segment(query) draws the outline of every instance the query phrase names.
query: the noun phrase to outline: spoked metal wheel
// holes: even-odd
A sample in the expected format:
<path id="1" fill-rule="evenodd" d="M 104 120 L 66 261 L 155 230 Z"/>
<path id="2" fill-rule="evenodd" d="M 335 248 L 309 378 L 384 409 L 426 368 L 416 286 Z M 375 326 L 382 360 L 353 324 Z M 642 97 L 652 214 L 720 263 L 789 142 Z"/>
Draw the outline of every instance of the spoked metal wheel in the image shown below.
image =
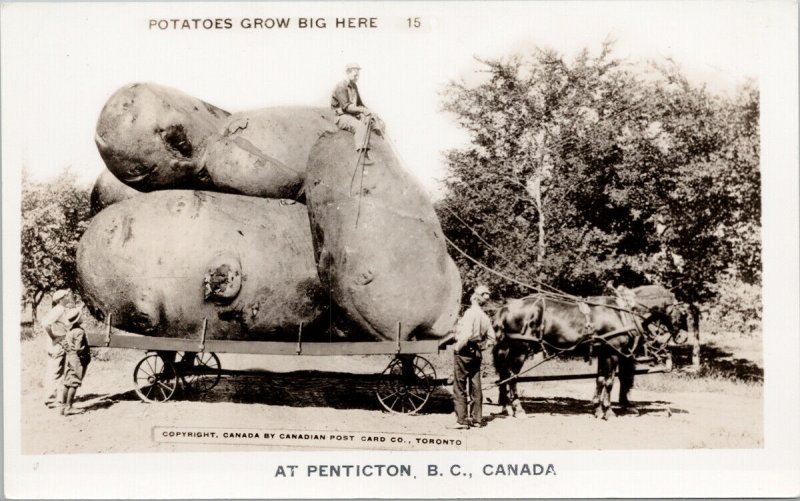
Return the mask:
<path id="1" fill-rule="evenodd" d="M 166 360 L 156 353 L 149 353 L 135 366 L 134 375 L 135 390 L 138 396 L 145 402 L 164 402 L 169 400 L 175 393 L 178 383 L 178 378 L 174 365 L 171 361 Z"/>
<path id="2" fill-rule="evenodd" d="M 376 393 L 377 397 L 383 408 L 390 412 L 397 413 L 414 414 L 420 411 L 427 402 L 434 389 L 434 382 L 436 378 L 436 373 L 432 364 L 425 358 L 418 356 L 410 357 L 397 357 L 393 359 L 384 371 Z"/>
<path id="3" fill-rule="evenodd" d="M 215 353 L 207 352 L 199 353 L 183 353 L 178 364 L 180 368 L 182 378 L 187 387 L 197 394 L 202 394 L 208 392 L 216 386 L 221 378 L 221 363 L 219 358 Z"/>

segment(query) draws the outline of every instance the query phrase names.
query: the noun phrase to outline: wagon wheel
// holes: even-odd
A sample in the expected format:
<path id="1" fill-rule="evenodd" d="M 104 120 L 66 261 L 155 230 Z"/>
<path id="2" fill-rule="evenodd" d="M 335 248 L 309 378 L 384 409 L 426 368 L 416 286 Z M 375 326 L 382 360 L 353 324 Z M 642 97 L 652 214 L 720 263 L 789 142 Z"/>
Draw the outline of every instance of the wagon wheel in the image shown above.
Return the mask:
<path id="1" fill-rule="evenodd" d="M 195 392 L 201 394 L 208 392 L 216 386 L 221 378 L 221 363 L 219 358 L 215 353 L 209 352 L 202 352 L 200 353 L 182 354 L 182 358 L 178 364 L 180 368 L 183 382 Z M 192 357 L 192 360 L 187 360 L 187 357 Z"/>
<path id="2" fill-rule="evenodd" d="M 164 402 L 170 399 L 174 395 L 178 382 L 177 374 L 174 365 L 171 361 L 164 359 L 156 353 L 150 353 L 140 360 L 136 366 L 134 372 L 134 376 L 135 390 L 138 396 L 145 402 Z"/>
<path id="3" fill-rule="evenodd" d="M 383 377 L 376 392 L 377 397 L 383 408 L 390 412 L 397 413 L 414 414 L 420 411 L 427 402 L 434 388 L 434 382 L 436 378 L 436 373 L 432 364 L 424 358 L 419 356 L 412 357 L 397 357 L 393 359 L 382 373 Z"/>

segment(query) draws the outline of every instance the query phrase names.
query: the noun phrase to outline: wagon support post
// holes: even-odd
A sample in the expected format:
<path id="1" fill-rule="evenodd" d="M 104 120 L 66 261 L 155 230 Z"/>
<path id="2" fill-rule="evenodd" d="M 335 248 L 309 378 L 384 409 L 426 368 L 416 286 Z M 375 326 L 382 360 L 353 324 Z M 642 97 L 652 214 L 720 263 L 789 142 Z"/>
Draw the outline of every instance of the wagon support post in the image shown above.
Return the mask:
<path id="1" fill-rule="evenodd" d="M 401 351 L 401 322 L 397 322 L 396 341 L 396 352 L 399 354 Z"/>
<path id="2" fill-rule="evenodd" d="M 303 323 L 302 320 L 299 324 L 298 331 L 298 337 L 296 349 L 296 354 L 301 356 L 302 352 L 302 339 Z"/>
<path id="3" fill-rule="evenodd" d="M 107 321 L 106 332 L 105 343 L 105 347 L 109 347 L 111 342 L 112 328 L 112 315 L 113 314 L 109 313 Z"/>
<path id="4" fill-rule="evenodd" d="M 207 325 L 208 323 L 207 318 L 204 318 L 203 321 L 200 344 L 198 351 L 202 353 L 203 352 L 205 351 L 206 339 L 207 329 Z"/>

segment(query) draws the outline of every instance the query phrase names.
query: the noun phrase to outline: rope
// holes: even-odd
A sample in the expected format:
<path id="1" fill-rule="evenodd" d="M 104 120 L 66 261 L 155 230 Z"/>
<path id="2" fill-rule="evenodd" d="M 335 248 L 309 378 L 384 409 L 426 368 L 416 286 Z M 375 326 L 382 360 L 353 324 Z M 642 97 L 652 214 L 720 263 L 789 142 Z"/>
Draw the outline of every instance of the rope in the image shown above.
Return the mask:
<path id="1" fill-rule="evenodd" d="M 360 163 L 361 169 L 360 182 L 357 206 L 357 212 L 355 222 L 355 227 L 357 227 L 360 216 L 361 203 L 363 191 L 363 183 L 366 158 L 368 154 L 368 147 L 373 124 L 373 119 L 369 116 L 365 137 L 357 159 L 350 185 L 350 194 L 352 197 L 352 188 L 356 173 Z"/>
<path id="2" fill-rule="evenodd" d="M 444 236 L 445 241 L 455 250 L 470 261 L 489 272 L 498 276 L 503 279 L 534 291 L 550 299 L 561 300 L 568 303 L 577 304 L 581 302 L 594 306 L 606 307 L 612 309 L 629 313 L 644 318 L 645 316 L 626 308 L 615 305 L 604 304 L 569 294 L 549 286 L 558 292 L 544 290 L 541 288 L 518 280 L 502 273 L 475 259 L 454 243 L 446 236 Z M 532 295 L 522 297 L 524 299 L 535 297 Z M 537 281 L 537 283 L 546 284 Z"/>
<path id="3" fill-rule="evenodd" d="M 478 239 L 510 265 L 515 268 L 517 272 L 523 273 L 521 269 L 517 267 L 514 263 L 488 242 L 475 230 L 467 223 L 456 214 L 453 210 L 446 206 L 442 207 L 447 211 L 456 219 L 463 225 L 473 233 Z"/>
<path id="4" fill-rule="evenodd" d="M 446 236 L 444 236 L 445 241 L 455 249 L 459 253 L 467 259 L 477 265 L 491 273 L 496 275 L 508 281 L 537 292 L 538 293 L 572 299 L 576 297 L 564 293 L 555 293 L 544 290 L 541 288 L 518 280 L 502 273 L 488 266 L 472 257 L 454 243 Z"/>
<path id="5" fill-rule="evenodd" d="M 304 187 L 319 185 L 324 187 L 332 192 L 347 198 L 353 198 L 356 196 L 352 192 L 352 182 L 350 192 L 337 188 L 329 184 L 318 178 L 307 177 L 307 171 L 291 167 L 280 160 L 269 156 L 256 149 L 254 150 L 243 146 L 247 151 L 253 154 L 263 161 L 292 174 L 305 179 Z M 420 221 L 420 215 L 402 211 L 397 205 L 389 206 L 377 199 L 372 199 L 371 204 L 376 209 L 389 212 L 396 216 Z M 294 200 L 296 202 L 304 193 L 305 189 L 300 191 Z M 388 138 L 384 133 L 384 138 Z M 360 163 L 357 161 L 356 166 Z M 324 130 L 321 134 L 325 134 Z"/>
<path id="6" fill-rule="evenodd" d="M 533 342 L 541 344 L 545 354 L 545 345 L 556 351 L 553 355 L 545 356 L 542 360 L 525 370 L 492 384 L 486 386 L 482 386 L 482 389 L 489 389 L 497 387 L 512 381 L 529 372 L 546 362 L 559 357 L 566 353 L 574 350 L 588 342 L 602 342 L 622 356 L 626 358 L 631 358 L 635 355 L 636 346 L 628 353 L 624 353 L 609 342 L 609 338 L 622 334 L 629 334 L 632 330 L 640 331 L 638 327 L 634 326 L 629 326 L 600 335 L 595 335 L 580 340 L 570 347 L 562 349 L 552 345 L 543 339 L 529 339 L 518 336 L 510 335 L 506 335 L 509 339 L 533 343 Z M 645 347 L 652 347 L 654 339 L 646 335 L 642 336 L 636 336 L 637 340 L 643 338 Z M 654 355 L 658 356 L 665 350 L 666 343 L 654 351 Z M 659 324 L 658 329 L 660 333 L 667 329 Z"/>
<path id="7" fill-rule="evenodd" d="M 569 348 L 560 349 L 543 340 L 538 342 L 541 344 L 547 344 L 551 349 L 555 349 L 557 351 L 552 355 L 546 356 L 540 361 L 527 369 L 498 382 L 486 386 L 482 386 L 482 389 L 489 389 L 503 385 L 531 371 L 546 362 L 559 357 L 565 353 L 576 349 L 592 338 L 587 338 L 579 341 Z"/>
<path id="8" fill-rule="evenodd" d="M 499 277 L 528 289 L 532 290 L 546 298 L 560 300 L 567 303 L 573 304 L 584 303 L 588 305 L 595 306 L 604 307 L 628 313 L 641 319 L 648 317 L 629 308 L 622 307 L 615 304 L 606 304 L 593 301 L 563 292 L 554 287 L 539 281 L 535 281 L 537 284 L 552 289 L 551 291 L 523 282 L 500 272 L 479 261 L 471 256 L 453 242 L 446 236 L 444 236 L 445 241 L 455 250 L 470 261 L 489 272 Z M 535 297 L 532 295 L 522 297 L 524 299 Z"/>
<path id="9" fill-rule="evenodd" d="M 514 268 L 518 272 L 524 275 L 524 271 L 516 265 L 506 256 L 488 242 L 472 227 L 457 215 L 453 210 L 446 206 L 442 207 L 453 216 L 491 250 Z M 531 287 L 538 292 L 550 292 L 567 297 L 570 295 L 548 284 L 534 279 L 533 282 L 537 283 L 540 287 Z M 448 240 L 448 241 L 452 246 L 457 248 L 462 254 L 466 254 L 465 252 L 460 250 L 453 242 Z M 542 288 L 550 289 L 550 291 L 546 291 Z M 482 265 L 483 266 L 488 269 L 488 266 Z M 493 269 L 489 271 L 495 272 Z"/>
<path id="10" fill-rule="evenodd" d="M 446 236 L 443 236 L 446 242 L 467 259 L 488 271 L 508 281 L 541 294 L 545 294 L 549 297 L 559 299 L 565 299 L 575 302 L 582 300 L 576 296 L 571 295 L 543 282 L 536 280 L 531 280 L 539 286 L 531 285 L 504 274 L 478 261 L 467 253 Z M 483 243 L 521 274 L 525 273 L 519 268 L 506 256 L 487 241 L 472 227 L 462 219 L 453 211 L 448 207 L 442 206 Z M 386 139 L 395 155 L 400 161 L 402 167 L 407 170 L 407 165 L 404 158 L 397 149 L 393 141 L 387 135 Z"/>

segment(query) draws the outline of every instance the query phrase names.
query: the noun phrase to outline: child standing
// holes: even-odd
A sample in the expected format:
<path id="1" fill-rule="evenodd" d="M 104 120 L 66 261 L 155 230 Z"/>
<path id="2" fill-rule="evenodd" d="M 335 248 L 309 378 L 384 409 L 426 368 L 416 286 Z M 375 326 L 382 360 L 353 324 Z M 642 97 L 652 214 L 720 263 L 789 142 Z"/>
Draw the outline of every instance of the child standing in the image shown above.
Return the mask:
<path id="1" fill-rule="evenodd" d="M 47 361 L 45 369 L 44 387 L 46 392 L 45 403 L 48 407 L 58 406 L 63 400 L 63 395 L 61 391 L 63 387 L 63 376 L 65 360 L 65 353 L 63 347 L 63 343 L 67 330 L 63 317 L 67 308 L 73 306 L 70 292 L 66 290 L 59 290 L 52 295 L 52 307 L 48 313 L 44 315 L 40 322 L 48 336 L 46 340 L 47 346 Z"/>
<path id="2" fill-rule="evenodd" d="M 73 308 L 65 313 L 68 330 L 63 343 L 66 356 L 63 383 L 64 388 L 63 399 L 64 406 L 62 410 L 64 416 L 77 413 L 72 407 L 77 388 L 81 386 L 86 369 L 91 359 L 90 349 L 85 332 L 81 326 L 81 308 Z"/>

